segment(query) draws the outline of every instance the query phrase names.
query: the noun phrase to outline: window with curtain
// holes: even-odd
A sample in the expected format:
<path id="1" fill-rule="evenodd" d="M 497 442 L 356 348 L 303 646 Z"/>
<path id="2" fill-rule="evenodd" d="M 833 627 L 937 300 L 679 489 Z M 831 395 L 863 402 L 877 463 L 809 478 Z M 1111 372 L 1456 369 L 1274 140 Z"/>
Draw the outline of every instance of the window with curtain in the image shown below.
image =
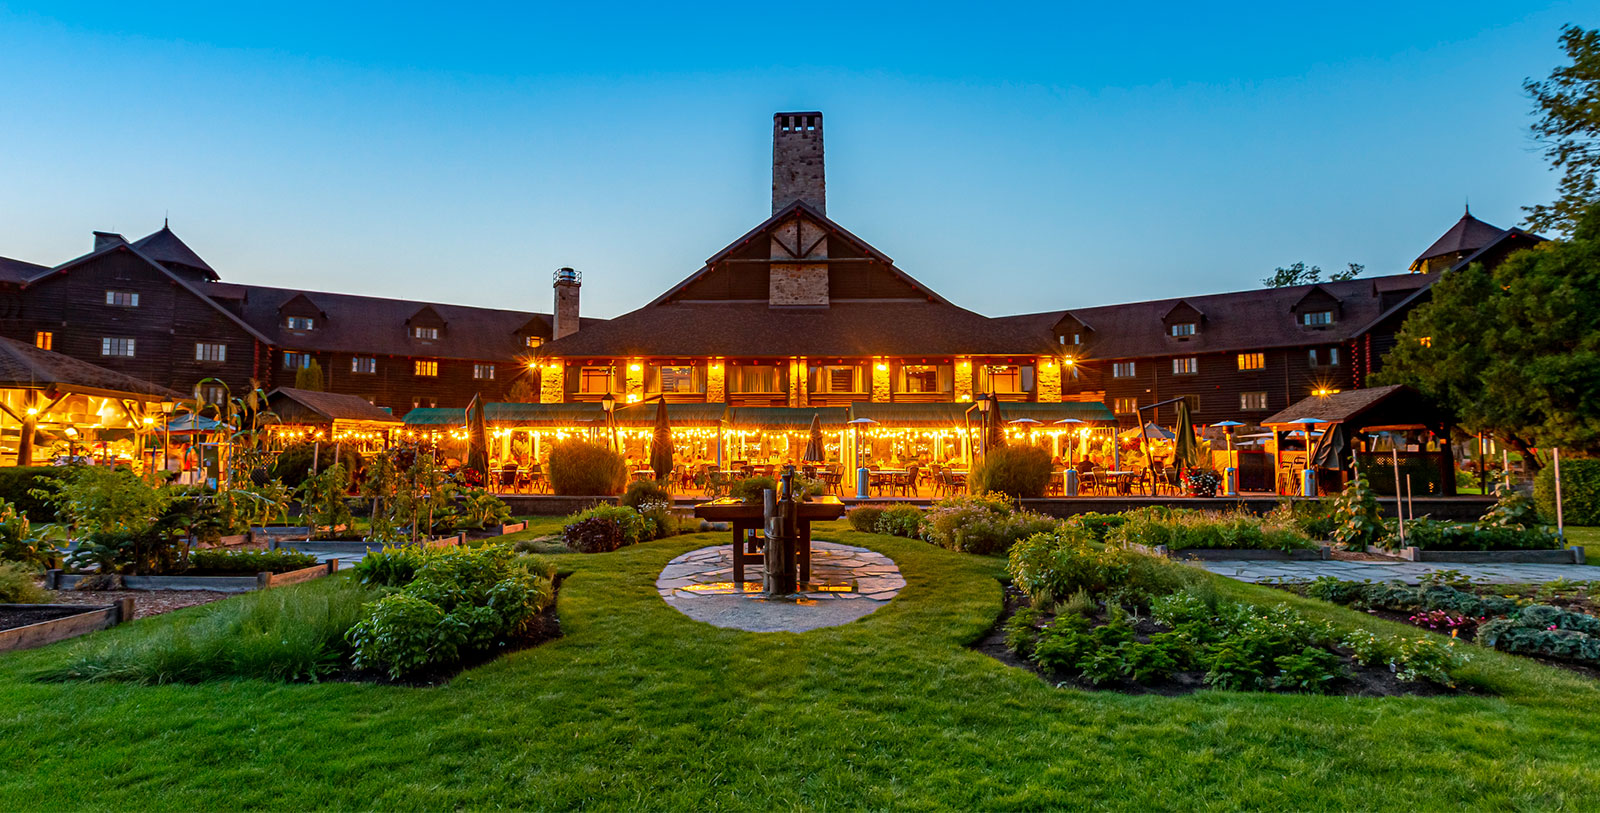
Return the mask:
<path id="1" fill-rule="evenodd" d="M 615 368 L 610 366 L 587 366 L 580 369 L 579 378 L 579 393 L 599 395 L 609 392 L 615 394 L 621 393 L 623 389 L 615 379 Z"/>
<path id="2" fill-rule="evenodd" d="M 814 365 L 810 367 L 809 392 L 824 394 L 839 394 L 860 393 L 866 391 L 866 378 L 862 367 L 858 365 Z"/>
<path id="3" fill-rule="evenodd" d="M 645 374 L 645 391 L 651 393 L 704 393 L 706 386 L 704 371 L 702 367 L 694 365 L 648 365 Z"/>
<path id="4" fill-rule="evenodd" d="M 899 368 L 897 378 L 897 391 L 907 393 L 943 393 L 953 391 L 953 367 L 949 365 L 921 364 L 902 364 Z"/>
<path id="5" fill-rule="evenodd" d="M 731 366 L 729 381 L 732 392 L 757 394 L 786 392 L 787 382 L 784 374 L 785 364 L 767 365 L 750 364 Z"/>

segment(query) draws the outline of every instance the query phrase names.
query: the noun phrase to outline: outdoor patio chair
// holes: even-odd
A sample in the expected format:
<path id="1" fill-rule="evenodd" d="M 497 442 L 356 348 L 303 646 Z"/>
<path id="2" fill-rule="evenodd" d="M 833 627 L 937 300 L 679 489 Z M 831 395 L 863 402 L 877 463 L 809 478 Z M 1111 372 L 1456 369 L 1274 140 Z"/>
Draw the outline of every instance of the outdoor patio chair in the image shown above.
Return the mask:
<path id="1" fill-rule="evenodd" d="M 497 485 L 502 491 L 513 492 L 517 490 L 519 472 L 518 467 L 513 464 L 507 464 L 502 467 L 498 473 Z"/>

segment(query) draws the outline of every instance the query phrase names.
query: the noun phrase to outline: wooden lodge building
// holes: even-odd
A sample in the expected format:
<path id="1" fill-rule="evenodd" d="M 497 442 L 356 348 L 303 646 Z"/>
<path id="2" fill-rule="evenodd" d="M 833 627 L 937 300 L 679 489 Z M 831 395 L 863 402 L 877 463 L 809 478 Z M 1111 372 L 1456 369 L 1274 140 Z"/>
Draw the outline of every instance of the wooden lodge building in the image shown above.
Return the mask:
<path id="1" fill-rule="evenodd" d="M 822 114 L 802 111 L 773 117 L 772 215 L 645 306 L 613 319 L 578 319 L 581 276 L 570 268 L 555 272 L 553 314 L 482 308 L 224 282 L 210 265 L 166 227 L 137 241 L 97 231 L 92 252 L 51 267 L 0 257 L 0 334 L 183 392 L 192 392 L 204 379 L 220 379 L 237 395 L 254 380 L 267 389 L 295 386 L 297 372 L 315 360 L 327 391 L 359 396 L 401 418 L 417 407 L 461 410 L 471 399 L 593 405 L 610 392 L 623 405 L 655 399 L 765 411 L 769 421 L 785 424 L 781 411 L 851 407 L 881 424 L 949 423 L 977 398 L 992 394 L 1018 416 L 1025 405 L 1044 422 L 1056 415 L 1136 425 L 1135 409 L 1184 395 L 1201 424 L 1231 419 L 1253 424 L 1311 394 L 1358 387 L 1378 368 L 1401 323 L 1439 275 L 1468 262 L 1493 262 L 1540 239 L 1515 229 L 1499 229 L 1466 215 L 1417 259 L 1409 274 L 992 318 L 959 307 L 908 274 L 889 257 L 827 216 Z M 219 400 L 226 390 L 206 383 L 201 396 Z"/>

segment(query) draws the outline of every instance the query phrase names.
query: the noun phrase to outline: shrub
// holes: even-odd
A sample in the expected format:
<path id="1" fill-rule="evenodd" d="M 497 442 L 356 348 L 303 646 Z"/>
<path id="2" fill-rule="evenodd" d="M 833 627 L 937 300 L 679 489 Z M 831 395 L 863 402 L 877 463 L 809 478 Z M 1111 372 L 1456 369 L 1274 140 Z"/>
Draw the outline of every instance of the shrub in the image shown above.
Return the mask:
<path id="1" fill-rule="evenodd" d="M 1562 484 L 1562 518 L 1565 524 L 1585 526 L 1600 525 L 1600 458 L 1566 458 L 1561 461 Z M 1554 488 L 1554 466 L 1546 466 L 1540 470 L 1535 480 L 1533 497 L 1540 515 L 1546 523 L 1556 523 L 1556 510 Z"/>
<path id="2" fill-rule="evenodd" d="M 563 530 L 563 540 L 572 551 L 584 553 L 603 553 L 642 541 L 650 530 L 646 528 L 646 521 L 637 511 L 621 506 L 599 505 L 568 518 Z"/>
<path id="3" fill-rule="evenodd" d="M 164 514 L 174 496 L 173 490 L 152 486 L 127 469 L 111 470 L 99 467 L 81 467 L 64 470 L 64 476 L 51 482 L 48 487 L 54 490 L 47 497 L 55 508 L 58 517 L 76 532 L 90 534 L 106 531 L 135 531 L 148 528 Z"/>
<path id="4" fill-rule="evenodd" d="M 180 539 L 154 525 L 135 530 L 119 529 L 97 531 L 79 541 L 66 560 L 73 569 L 82 570 L 92 568 L 101 573 L 162 574 L 177 571 L 188 546 Z"/>
<path id="5" fill-rule="evenodd" d="M 353 647 L 352 661 L 357 668 L 380 669 L 396 679 L 427 669 L 448 666 L 473 653 L 525 635 L 538 613 L 554 600 L 553 584 L 547 577 L 529 568 L 544 570 L 543 560 L 517 556 L 501 545 L 475 549 L 451 549 L 425 554 L 412 582 L 372 604 L 345 637 Z"/>
<path id="6" fill-rule="evenodd" d="M 1065 522 L 1088 529 L 1094 535 L 1095 541 L 1104 542 L 1111 530 L 1121 526 L 1128 520 L 1123 514 L 1107 514 L 1095 512 L 1087 512 L 1069 517 Z"/>
<path id="7" fill-rule="evenodd" d="M 125 680 L 154 684 L 230 678 L 252 678 L 283 681 L 316 681 L 339 670 L 350 650 L 344 636 L 362 615 L 363 605 L 373 594 L 351 579 L 336 577 L 269 591 L 257 591 L 161 619 L 164 623 L 141 635 L 85 638 L 61 664 L 41 676 L 56 679 Z"/>
<path id="8" fill-rule="evenodd" d="M 300 553 L 290 550 L 255 551 L 251 550 L 201 550 L 192 551 L 189 556 L 189 569 L 220 573 L 256 574 L 261 572 L 282 573 L 311 567 L 317 564 L 317 559 L 314 555 Z"/>
<path id="9" fill-rule="evenodd" d="M 970 475 L 971 491 L 976 494 L 999 493 L 1018 498 L 1034 498 L 1043 497 L 1052 472 L 1052 461 L 1049 451 L 1033 446 L 1005 446 L 989 450 L 980 464 L 973 468 Z"/>
<path id="10" fill-rule="evenodd" d="M 907 504 L 897 504 L 884 509 L 874 526 L 877 533 L 910 538 L 920 538 L 924 519 L 924 511 L 916 506 Z"/>
<path id="11" fill-rule="evenodd" d="M 639 516 L 642 524 L 641 541 L 665 538 L 674 535 L 678 532 L 677 518 L 673 515 L 670 501 L 644 502 L 635 509 Z"/>
<path id="12" fill-rule="evenodd" d="M 305 443 L 291 446 L 280 452 L 270 472 L 270 478 L 278 480 L 291 489 L 299 488 L 310 476 L 314 457 L 316 462 L 316 473 L 323 473 L 335 464 L 335 452 L 347 472 L 353 476 L 362 472 L 363 460 L 352 444 L 322 444 L 316 445 Z"/>
<path id="13" fill-rule="evenodd" d="M 511 509 L 505 502 L 495 495 L 482 488 L 470 488 L 461 492 L 460 497 L 461 516 L 455 524 L 457 529 L 481 529 L 499 526 L 510 521 L 512 517 Z"/>
<path id="14" fill-rule="evenodd" d="M 850 509 L 846 514 L 846 519 L 854 530 L 866 533 L 875 533 L 877 528 L 877 522 L 888 506 L 882 505 L 859 505 Z"/>
<path id="15" fill-rule="evenodd" d="M 620 494 L 626 484 L 628 473 L 623 457 L 608 446 L 573 439 L 559 442 L 551 448 L 549 460 L 549 478 L 553 494 L 572 496 L 608 496 Z"/>
<path id="16" fill-rule="evenodd" d="M 1061 523 L 1053 518 L 1015 510 L 1007 498 L 1000 494 L 959 495 L 939 501 L 926 516 L 923 525 L 925 538 L 932 543 L 951 550 L 987 555 L 1006 551 L 1019 539 L 1038 533 L 1051 531 Z"/>
<path id="17" fill-rule="evenodd" d="M 382 550 L 370 551 L 353 568 L 354 576 L 362 585 L 377 587 L 398 587 L 413 581 L 417 569 L 421 567 L 426 555 L 421 547 L 386 547 Z"/>
<path id="18" fill-rule="evenodd" d="M 1124 522 L 1107 535 L 1107 543 L 1126 546 L 1137 543 L 1152 548 L 1163 545 L 1172 550 L 1196 548 L 1219 549 L 1267 549 L 1288 550 L 1313 548 L 1314 542 L 1279 515 L 1261 518 L 1241 512 L 1225 514 L 1159 507 L 1149 507 L 1126 512 Z"/>
<path id="19" fill-rule="evenodd" d="M 57 567 L 61 560 L 61 554 L 50 537 L 35 532 L 27 516 L 18 512 L 14 506 L 0 499 L 0 560 L 23 563 L 40 570 Z"/>
<path id="20" fill-rule="evenodd" d="M 623 506 L 636 509 L 647 503 L 662 503 L 671 504 L 672 498 L 670 491 L 653 480 L 637 480 L 628 485 L 620 501 Z"/>
<path id="21" fill-rule="evenodd" d="M 763 492 L 768 489 L 779 491 L 778 480 L 772 477 L 759 476 L 744 478 L 734 482 L 729 488 L 729 496 L 746 504 L 760 504 L 764 499 Z M 820 480 L 803 478 L 797 475 L 794 480 L 794 487 L 801 501 L 807 501 L 816 496 L 826 493 L 826 487 Z"/>
<path id="22" fill-rule="evenodd" d="M 18 512 L 26 516 L 34 522 L 50 522 L 56 519 L 55 507 L 49 499 L 32 493 L 37 490 L 48 492 L 55 488 L 57 479 L 73 470 L 50 466 L 35 466 L 25 467 L 16 466 L 12 467 L 0 467 L 0 499 L 13 504 Z"/>
<path id="23" fill-rule="evenodd" d="M 1539 525 L 1526 528 L 1511 526 L 1478 526 L 1420 518 L 1405 521 L 1406 538 L 1402 542 L 1398 533 L 1398 523 L 1393 521 L 1385 523 L 1387 534 L 1380 543 L 1384 547 L 1394 549 L 1403 545 L 1435 550 L 1495 550 L 1552 549 L 1560 547 L 1560 541 L 1551 528 Z"/>
<path id="24" fill-rule="evenodd" d="M 1383 528 L 1378 503 L 1365 477 L 1358 473 L 1335 500 L 1332 514 L 1335 523 L 1327 539 L 1348 550 L 1364 551 L 1367 546 L 1377 544 L 1383 535 Z"/>
<path id="25" fill-rule="evenodd" d="M 0 562 L 0 604 L 9 603 L 42 603 L 48 599 L 48 594 L 35 581 L 36 572 L 27 565 L 17 562 Z"/>

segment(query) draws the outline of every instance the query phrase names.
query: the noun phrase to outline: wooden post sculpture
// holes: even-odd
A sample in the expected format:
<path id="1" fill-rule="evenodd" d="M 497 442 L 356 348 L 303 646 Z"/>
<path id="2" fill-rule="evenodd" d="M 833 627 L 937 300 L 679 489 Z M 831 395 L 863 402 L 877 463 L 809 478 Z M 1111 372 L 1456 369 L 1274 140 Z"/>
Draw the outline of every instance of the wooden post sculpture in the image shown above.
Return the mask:
<path id="1" fill-rule="evenodd" d="M 766 542 L 764 548 L 764 592 L 770 596 L 790 595 L 797 591 L 798 583 L 797 577 L 796 548 L 799 535 L 798 525 L 799 503 L 794 491 L 794 466 L 788 466 L 782 476 L 779 491 L 765 490 L 763 495 Z"/>

